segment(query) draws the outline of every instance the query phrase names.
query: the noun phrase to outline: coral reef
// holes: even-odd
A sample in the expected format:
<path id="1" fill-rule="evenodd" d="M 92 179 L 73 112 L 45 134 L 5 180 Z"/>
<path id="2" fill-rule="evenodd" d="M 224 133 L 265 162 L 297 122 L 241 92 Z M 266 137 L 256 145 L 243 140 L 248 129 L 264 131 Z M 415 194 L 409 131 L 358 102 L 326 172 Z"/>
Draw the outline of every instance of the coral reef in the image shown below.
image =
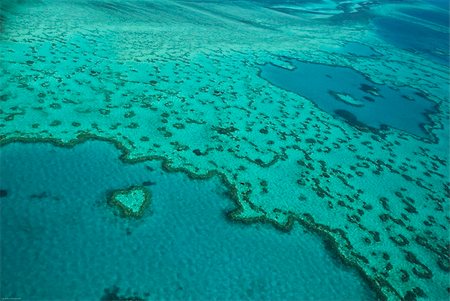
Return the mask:
<path id="1" fill-rule="evenodd" d="M 141 217 L 144 213 L 145 208 L 150 204 L 150 193 L 145 187 L 141 186 L 133 186 L 126 189 L 118 190 L 115 191 L 109 196 L 108 201 L 111 205 L 117 206 L 121 211 L 121 214 L 125 217 Z"/>
<path id="2" fill-rule="evenodd" d="M 0 146 L 15 141 L 29 142 L 47 141 L 67 147 L 91 139 L 110 141 L 123 151 L 122 159 L 127 162 L 162 160 L 165 170 L 185 172 L 194 178 L 221 177 L 239 208 L 228 215 L 235 221 L 268 222 L 287 232 L 295 220 L 324 237 L 343 261 L 356 267 L 382 297 L 391 300 L 425 298 L 436 300 L 448 298 L 449 256 L 449 220 L 448 201 L 450 194 L 448 148 L 449 113 L 448 92 L 448 68 L 421 55 L 388 44 L 366 25 L 370 14 L 364 15 L 365 9 L 373 9 L 374 13 L 393 11 L 392 7 L 360 0 L 343 10 L 337 6 L 324 16 L 322 7 L 309 7 L 305 16 L 299 7 L 285 6 L 269 7 L 252 3 L 202 3 L 157 1 L 151 5 L 144 0 L 139 8 L 127 2 L 109 1 L 107 6 L 101 1 L 47 1 L 23 7 L 17 6 L 6 13 L 2 27 L 0 49 L 3 73 L 0 77 Z M 434 104 L 435 110 L 423 128 L 428 135 L 421 137 L 392 127 L 368 128 L 349 110 L 335 111 L 348 122 L 317 108 L 312 100 L 273 85 L 259 76 L 265 64 L 294 69 L 287 58 L 317 64 L 338 66 L 359 72 L 377 86 L 409 87 Z M 357 55 L 330 50 L 351 41 L 375 49 L 376 55 Z M 375 89 L 363 85 L 367 97 L 377 98 Z M 342 21 L 344 17 L 354 18 L 350 25 Z"/>

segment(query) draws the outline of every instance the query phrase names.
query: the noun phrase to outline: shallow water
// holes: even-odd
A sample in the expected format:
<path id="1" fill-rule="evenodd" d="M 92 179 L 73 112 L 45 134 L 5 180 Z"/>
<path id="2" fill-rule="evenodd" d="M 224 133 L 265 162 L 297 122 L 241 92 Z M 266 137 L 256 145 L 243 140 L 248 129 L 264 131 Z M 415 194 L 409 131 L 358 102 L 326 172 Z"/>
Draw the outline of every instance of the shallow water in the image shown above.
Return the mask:
<path id="1" fill-rule="evenodd" d="M 1 235 L 2 297 L 20 297 L 27 300 L 61 300 L 65 299 L 98 300 L 104 295 L 104 289 L 120 288 L 119 295 L 129 296 L 134 295 L 158 299 L 229 300 L 374 300 L 375 297 L 354 271 L 341 265 L 325 248 L 319 237 L 306 232 L 298 225 L 291 233 L 283 233 L 265 224 L 245 225 L 231 222 L 224 214 L 234 207 L 218 180 L 189 180 L 185 174 L 163 172 L 158 162 L 126 164 L 118 159 L 119 153 L 112 145 L 104 142 L 87 142 L 72 149 L 58 148 L 48 144 L 11 144 L 0 149 L 0 171 L 4 177 L 0 188 L 7 191 L 7 196 L 1 199 Z M 143 183 L 152 192 L 152 201 L 142 220 L 127 220 L 115 215 L 106 198 L 107 191 Z"/>

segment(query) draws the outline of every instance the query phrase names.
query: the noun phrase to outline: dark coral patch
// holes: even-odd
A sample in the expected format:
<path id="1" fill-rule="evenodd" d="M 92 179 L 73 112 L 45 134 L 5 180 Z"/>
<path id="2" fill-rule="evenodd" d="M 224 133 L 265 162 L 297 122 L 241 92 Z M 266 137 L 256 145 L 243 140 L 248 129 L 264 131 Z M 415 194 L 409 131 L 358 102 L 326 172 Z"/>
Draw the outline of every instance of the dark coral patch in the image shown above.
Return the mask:
<path id="1" fill-rule="evenodd" d="M 100 301 L 145 301 L 145 299 L 140 297 L 136 295 L 130 296 L 119 295 L 120 288 L 116 286 L 111 287 L 113 288 L 107 288 L 104 290 L 104 294 L 101 298 Z"/>
<path id="2" fill-rule="evenodd" d="M 8 193 L 8 191 L 4 189 L 0 189 L 0 197 L 2 198 L 3 197 L 7 197 Z"/>
<path id="3" fill-rule="evenodd" d="M 335 114 L 343 119 L 349 124 L 358 128 L 365 128 L 366 126 L 365 124 L 359 121 L 355 115 L 350 112 L 346 110 L 339 109 L 334 111 Z"/>

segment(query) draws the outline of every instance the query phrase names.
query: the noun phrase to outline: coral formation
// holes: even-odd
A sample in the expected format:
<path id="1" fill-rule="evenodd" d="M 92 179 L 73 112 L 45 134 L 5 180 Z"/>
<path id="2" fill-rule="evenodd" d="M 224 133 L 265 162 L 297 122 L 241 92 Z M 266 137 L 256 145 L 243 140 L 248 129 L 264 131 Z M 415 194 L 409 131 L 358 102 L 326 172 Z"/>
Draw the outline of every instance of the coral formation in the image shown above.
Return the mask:
<path id="1" fill-rule="evenodd" d="M 143 0 L 139 9 L 127 1 L 119 2 L 49 1 L 13 8 L 4 17 L 0 47 L 3 73 L 0 79 L 0 143 L 45 141 L 68 146 L 90 139 L 109 140 L 123 151 L 122 159 L 127 162 L 162 160 L 164 169 L 185 172 L 196 179 L 218 175 L 229 188 L 238 209 L 228 215 L 234 220 L 248 222 L 260 221 L 269 222 L 281 229 L 289 230 L 294 220 L 323 236 L 344 261 L 355 266 L 383 297 L 391 300 L 420 298 L 441 299 L 448 297 L 449 255 L 449 215 L 447 202 L 450 197 L 448 153 L 448 68 L 417 54 L 389 45 L 362 22 L 346 25 L 339 16 L 360 16 L 371 2 L 357 1 L 343 12 L 336 8 L 329 15 L 323 15 L 322 8 L 310 7 L 311 15 L 304 16 L 298 7 L 269 7 L 253 4 L 201 3 L 158 1 L 151 4 Z M 360 72 L 373 83 L 396 88 L 409 87 L 434 104 L 435 110 L 423 128 L 433 138 L 421 137 L 393 128 L 368 129 L 349 111 L 341 110 L 335 114 L 355 123 L 351 125 L 318 108 L 311 100 L 273 85 L 259 76 L 261 65 L 270 64 L 293 69 L 287 57 L 310 63 L 339 66 Z M 337 43 L 357 42 L 376 50 L 377 55 L 348 55 L 326 49 L 335 49 Z M 368 98 L 376 98 L 377 90 L 364 86 Z M 392 10 L 390 6 L 379 5 L 373 11 Z"/>
<path id="2" fill-rule="evenodd" d="M 126 189 L 118 190 L 114 191 L 109 198 L 109 204 L 116 206 L 120 209 L 123 216 L 128 217 L 141 217 L 144 213 L 144 209 L 149 205 L 150 201 L 150 193 L 145 187 L 141 186 L 133 186 Z"/>

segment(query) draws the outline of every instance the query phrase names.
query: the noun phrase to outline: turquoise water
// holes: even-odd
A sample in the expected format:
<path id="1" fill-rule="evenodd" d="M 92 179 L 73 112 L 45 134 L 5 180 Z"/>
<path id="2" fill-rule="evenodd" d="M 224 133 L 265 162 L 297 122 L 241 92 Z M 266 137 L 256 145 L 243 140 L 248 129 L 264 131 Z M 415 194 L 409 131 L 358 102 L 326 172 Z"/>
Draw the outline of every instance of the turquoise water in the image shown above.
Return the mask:
<path id="1" fill-rule="evenodd" d="M 106 295 L 104 289 L 120 288 L 119 296 L 137 296 L 150 299 L 205 300 L 375 300 L 375 296 L 353 270 L 345 267 L 326 250 L 320 238 L 296 226 L 292 232 L 284 234 L 265 224 L 245 225 L 231 222 L 224 214 L 234 207 L 217 179 L 191 181 L 184 174 L 163 172 L 158 162 L 125 164 L 118 159 L 120 153 L 110 144 L 103 142 L 87 142 L 72 149 L 58 148 L 48 144 L 11 144 L 0 149 L 0 165 L 3 178 L 0 188 L 7 191 L 7 196 L 1 198 L 1 259 L 2 273 L 1 284 L 3 297 L 20 297 L 26 300 L 99 300 Z M 107 204 L 106 191 L 143 183 L 153 194 L 152 203 L 141 220 L 124 220 L 114 214 L 114 209 Z"/>
<path id="2" fill-rule="evenodd" d="M 375 51 L 375 50 L 368 46 L 360 43 L 354 42 L 350 42 L 345 44 L 344 45 L 340 50 L 343 53 L 348 55 L 357 56 L 376 56 L 381 55 Z"/>
<path id="3" fill-rule="evenodd" d="M 251 0 L 230 1 L 208 0 L 0 0 L 0 202 L 1 226 L 0 299 L 56 300 L 237 300 L 448 300 L 450 296 L 450 210 L 450 133 L 449 6 L 446 0 L 397 1 L 393 0 Z"/>

